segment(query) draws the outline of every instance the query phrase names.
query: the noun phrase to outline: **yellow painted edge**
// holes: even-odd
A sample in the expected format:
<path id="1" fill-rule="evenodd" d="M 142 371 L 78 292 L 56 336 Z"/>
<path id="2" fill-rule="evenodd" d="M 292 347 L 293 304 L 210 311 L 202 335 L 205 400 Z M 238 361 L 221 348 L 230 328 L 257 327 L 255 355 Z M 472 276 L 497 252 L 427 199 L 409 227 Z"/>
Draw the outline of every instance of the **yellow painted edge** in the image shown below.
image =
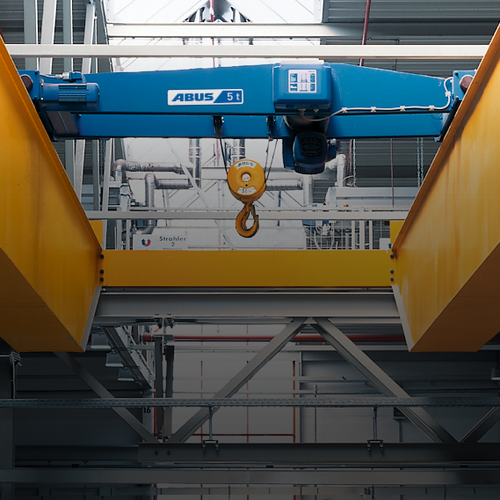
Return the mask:
<path id="1" fill-rule="evenodd" d="M 396 256 L 399 249 L 403 243 L 411 227 L 414 220 L 418 215 L 421 206 L 422 206 L 432 190 L 436 178 L 444 167 L 446 158 L 450 150 L 453 146 L 455 137 L 467 117 L 470 108 L 472 107 L 484 81 L 489 77 L 496 63 L 497 55 L 500 49 L 500 24 L 489 45 L 488 49 L 479 66 L 470 86 L 465 95 L 438 151 L 419 191 L 413 203 L 401 229 L 392 247 Z"/>

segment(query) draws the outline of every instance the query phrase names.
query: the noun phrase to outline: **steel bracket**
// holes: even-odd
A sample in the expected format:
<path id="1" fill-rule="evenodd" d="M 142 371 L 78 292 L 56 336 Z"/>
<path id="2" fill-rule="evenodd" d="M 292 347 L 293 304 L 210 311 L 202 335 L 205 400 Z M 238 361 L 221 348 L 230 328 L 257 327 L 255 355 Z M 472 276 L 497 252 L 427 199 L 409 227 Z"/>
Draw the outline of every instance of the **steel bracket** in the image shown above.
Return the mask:
<path id="1" fill-rule="evenodd" d="M 216 451 L 220 450 L 219 449 L 219 444 L 218 440 L 210 439 L 206 440 L 203 440 L 202 445 L 202 449 L 205 451 L 207 447 L 207 445 L 209 445 L 213 444 L 215 448 Z"/>
<path id="2" fill-rule="evenodd" d="M 373 446 L 374 446 L 378 445 L 381 451 L 383 451 L 383 446 L 384 444 L 383 440 L 377 439 L 370 439 L 372 440 L 367 440 L 367 445 L 368 451 L 370 451 L 373 444 Z"/>

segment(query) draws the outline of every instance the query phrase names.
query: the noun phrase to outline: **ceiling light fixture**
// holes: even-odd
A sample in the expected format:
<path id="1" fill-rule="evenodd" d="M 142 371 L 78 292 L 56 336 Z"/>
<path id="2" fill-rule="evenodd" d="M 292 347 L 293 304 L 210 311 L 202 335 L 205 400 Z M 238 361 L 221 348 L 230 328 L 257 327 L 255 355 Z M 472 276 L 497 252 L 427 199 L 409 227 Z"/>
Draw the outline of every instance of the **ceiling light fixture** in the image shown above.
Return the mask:
<path id="1" fill-rule="evenodd" d="M 131 382 L 135 381 L 135 380 L 129 368 L 125 367 L 124 368 L 120 368 L 119 371 L 117 380 L 120 381 L 131 381 Z"/>
<path id="2" fill-rule="evenodd" d="M 124 364 L 121 358 L 118 353 L 114 352 L 110 352 L 106 354 L 106 359 L 105 366 L 108 367 L 113 367 L 120 368 L 124 367 Z"/>
<path id="3" fill-rule="evenodd" d="M 92 335 L 91 339 L 90 348 L 94 350 L 110 350 L 111 346 L 107 337 L 104 333 L 100 332 L 93 332 Z"/>

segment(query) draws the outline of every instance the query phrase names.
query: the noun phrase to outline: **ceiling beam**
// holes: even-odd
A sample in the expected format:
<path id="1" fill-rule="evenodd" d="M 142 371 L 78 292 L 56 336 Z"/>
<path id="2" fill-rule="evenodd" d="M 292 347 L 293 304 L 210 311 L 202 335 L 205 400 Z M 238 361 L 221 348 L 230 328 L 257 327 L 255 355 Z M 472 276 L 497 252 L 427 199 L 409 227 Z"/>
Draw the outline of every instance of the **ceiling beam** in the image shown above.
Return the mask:
<path id="1" fill-rule="evenodd" d="M 113 58 L 124 57 L 220 57 L 243 58 L 286 58 L 355 59 L 359 58 L 372 59 L 421 59 L 425 60 L 442 59 L 481 59 L 486 52 L 488 45 L 321 45 L 288 46 L 282 45 L 171 45 L 101 45 L 79 44 L 70 45 L 56 44 L 6 44 L 11 57 L 45 57 L 60 58 L 71 57 L 98 58 L 109 57 Z"/>

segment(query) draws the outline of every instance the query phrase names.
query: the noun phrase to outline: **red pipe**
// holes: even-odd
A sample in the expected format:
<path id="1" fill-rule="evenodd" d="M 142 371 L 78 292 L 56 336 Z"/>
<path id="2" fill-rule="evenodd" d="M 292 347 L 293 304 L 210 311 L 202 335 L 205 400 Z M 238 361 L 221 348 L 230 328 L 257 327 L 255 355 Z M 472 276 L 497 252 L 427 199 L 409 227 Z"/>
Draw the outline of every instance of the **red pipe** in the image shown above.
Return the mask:
<path id="1" fill-rule="evenodd" d="M 232 335 L 174 335 L 174 339 L 180 342 L 265 342 L 272 340 L 275 336 L 253 335 L 242 335 L 238 336 Z M 347 337 L 355 343 L 386 343 L 405 344 L 405 339 L 403 335 L 377 335 L 355 334 L 348 334 Z M 301 343 L 327 343 L 321 335 L 309 335 L 301 334 L 294 337 L 290 342 Z M 142 342 L 153 342 L 155 334 L 142 334 L 140 338 Z M 487 344 L 500 344 L 500 333 L 490 340 Z"/>
<path id="2" fill-rule="evenodd" d="M 182 335 L 174 335 L 175 340 L 181 342 L 241 342 L 268 342 L 275 337 L 271 335 Z M 355 342 L 400 343 L 405 343 L 404 335 L 375 335 L 351 334 L 346 336 L 351 340 Z M 309 335 L 301 334 L 294 337 L 290 342 L 305 343 L 326 343 L 325 339 L 320 335 Z M 150 342 L 154 341 L 155 334 L 142 334 L 140 339 L 144 342 Z"/>
<path id="3" fill-rule="evenodd" d="M 214 12 L 215 10 L 214 0 L 210 0 L 209 6 L 210 12 L 210 21 L 212 24 L 215 20 Z"/>
<path id="4" fill-rule="evenodd" d="M 369 21 L 370 12 L 371 4 L 371 0 L 367 0 L 365 14 L 363 30 L 361 45 L 366 45 L 367 36 Z M 365 59 L 361 58 L 359 63 L 359 67 L 364 65 L 364 60 Z"/>

